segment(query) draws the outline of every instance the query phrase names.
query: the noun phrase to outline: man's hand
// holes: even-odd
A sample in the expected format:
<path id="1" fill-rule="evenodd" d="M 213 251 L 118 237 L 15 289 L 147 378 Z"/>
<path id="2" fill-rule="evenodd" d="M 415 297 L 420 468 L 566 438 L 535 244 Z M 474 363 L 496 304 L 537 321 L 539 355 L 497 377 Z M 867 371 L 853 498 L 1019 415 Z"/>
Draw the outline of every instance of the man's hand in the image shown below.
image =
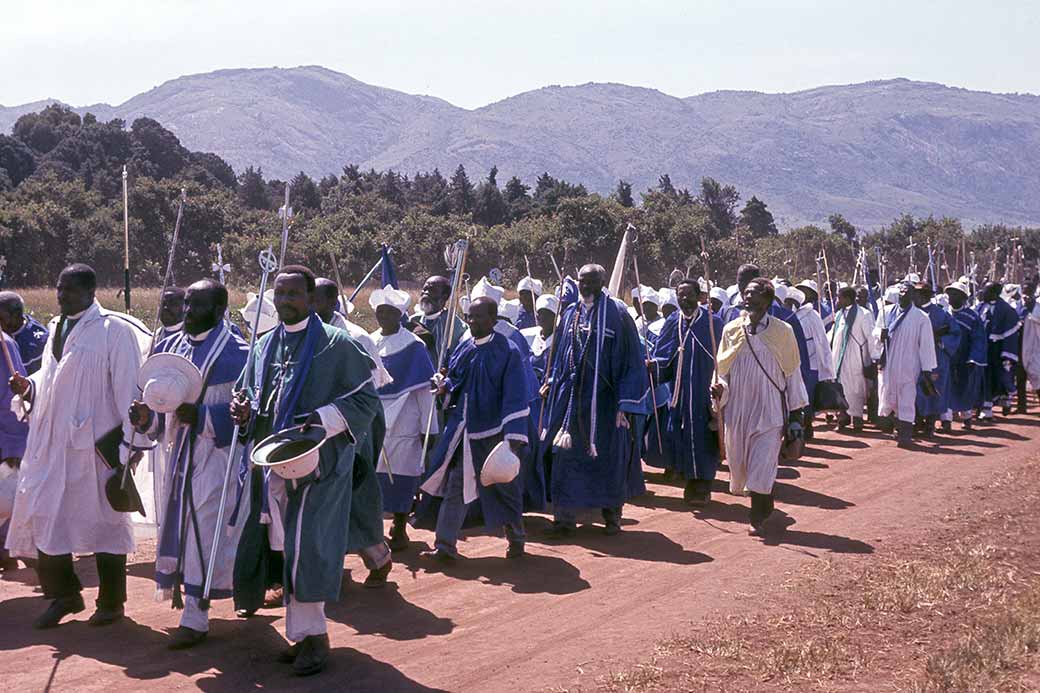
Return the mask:
<path id="1" fill-rule="evenodd" d="M 9 380 L 9 386 L 11 390 L 15 395 L 22 396 L 28 392 L 30 388 L 30 381 L 22 375 L 18 373 L 14 373 Z"/>
<path id="2" fill-rule="evenodd" d="M 322 424 L 320 415 L 316 411 L 310 413 L 302 425 L 301 430 L 305 432 L 309 430 L 311 427 L 318 426 Z"/>
<path id="3" fill-rule="evenodd" d="M 630 422 L 627 414 L 622 411 L 618 411 L 616 419 L 616 427 L 626 429 L 630 428 Z"/>
<path id="4" fill-rule="evenodd" d="M 716 383 L 710 386 L 710 390 L 712 397 L 717 400 L 721 399 L 724 393 L 724 386 L 720 383 Z"/>
<path id="5" fill-rule="evenodd" d="M 175 411 L 175 416 L 180 423 L 193 426 L 197 424 L 199 415 L 198 408 L 194 403 L 182 403 Z"/>
<path id="6" fill-rule="evenodd" d="M 14 469 L 18 469 L 20 465 L 21 458 L 15 457 L 10 457 L 2 459 L 2 464 L 6 465 Z"/>
<path id="7" fill-rule="evenodd" d="M 149 407 L 141 401 L 135 399 L 131 404 L 128 410 L 128 417 L 132 425 L 138 429 L 145 429 L 149 424 L 152 413 Z"/>
<path id="8" fill-rule="evenodd" d="M 888 328 L 882 328 L 881 333 L 881 341 L 883 342 L 887 342 L 889 338 L 889 333 Z"/>
<path id="9" fill-rule="evenodd" d="M 444 397 L 447 393 L 447 388 L 445 382 L 445 376 L 439 372 L 434 374 L 430 381 L 432 392 L 437 396 Z"/>
<path id="10" fill-rule="evenodd" d="M 231 400 L 230 407 L 230 415 L 234 423 L 240 426 L 246 425 L 249 421 L 251 413 L 251 406 L 249 400 L 240 394 Z"/>
<path id="11" fill-rule="evenodd" d="M 548 383 L 542 385 L 539 389 L 539 396 L 543 399 L 547 399 L 549 395 L 550 391 L 550 387 Z"/>
<path id="12" fill-rule="evenodd" d="M 929 374 L 933 382 L 937 382 L 939 380 L 940 374 L 937 372 L 933 372 Z"/>

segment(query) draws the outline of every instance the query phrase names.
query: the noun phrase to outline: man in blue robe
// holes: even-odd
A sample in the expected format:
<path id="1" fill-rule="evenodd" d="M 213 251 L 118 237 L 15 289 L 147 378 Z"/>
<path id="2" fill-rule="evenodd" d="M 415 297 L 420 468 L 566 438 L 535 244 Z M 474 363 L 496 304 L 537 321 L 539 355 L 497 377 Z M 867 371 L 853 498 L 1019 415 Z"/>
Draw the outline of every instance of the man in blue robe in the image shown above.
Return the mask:
<path id="1" fill-rule="evenodd" d="M 32 375 L 40 368 L 49 333 L 46 327 L 24 312 L 24 304 L 20 295 L 11 291 L 2 291 L 0 295 L 0 328 L 15 340 L 26 375 Z"/>
<path id="2" fill-rule="evenodd" d="M 976 309 L 982 321 L 987 334 L 988 343 L 983 395 L 983 407 L 979 417 L 980 421 L 991 421 L 993 405 L 999 403 L 1009 411 L 1008 397 L 1014 390 L 1014 368 L 1019 359 L 1019 347 L 1018 332 L 1021 327 L 1021 322 L 1016 311 L 1001 297 L 1002 283 L 991 281 L 982 290 L 981 302 Z"/>
<path id="3" fill-rule="evenodd" d="M 339 598 L 343 569 L 343 558 L 351 546 L 351 510 L 356 457 L 367 462 L 358 469 L 374 469 L 385 432 L 382 409 L 372 381 L 373 362 L 366 352 L 342 330 L 324 324 L 310 309 L 315 283 L 313 272 L 302 266 L 283 266 L 274 282 L 274 302 L 281 324 L 259 340 L 250 356 L 253 367 L 249 382 L 242 382 L 246 397 L 233 400 L 230 414 L 239 425 L 247 426 L 252 443 L 292 426 L 322 426 L 328 439 L 321 448 L 317 470 L 299 480 L 285 481 L 272 474 L 268 483 L 284 487 L 285 508 L 268 508 L 267 512 L 281 512 L 284 523 L 284 592 L 286 603 L 286 636 L 293 644 L 278 659 L 292 664 L 295 675 L 308 675 L 323 671 L 330 651 L 323 605 Z"/>
<path id="4" fill-rule="evenodd" d="M 517 289 L 520 306 L 515 326 L 519 330 L 533 328 L 537 325 L 536 308 L 536 302 L 542 292 L 542 282 L 529 276 L 525 276 L 518 284 Z"/>
<path id="5" fill-rule="evenodd" d="M 523 557 L 526 536 L 523 521 L 523 477 L 519 475 L 511 481 L 484 486 L 480 479 L 484 465 L 499 444 L 504 444 L 519 458 L 528 444 L 530 401 L 523 368 L 525 358 L 511 341 L 494 329 L 498 318 L 496 301 L 484 295 L 472 301 L 468 316 L 471 338 L 463 341 L 452 355 L 446 376 L 434 376 L 434 385 L 443 403 L 445 422 L 443 432 L 430 458 L 430 475 L 421 487 L 423 494 L 417 513 L 416 526 L 434 528 L 436 535 L 435 548 L 423 555 L 446 563 L 458 559 L 457 541 L 471 504 L 478 502 L 486 530 L 495 533 L 504 528 L 508 543 L 506 558 Z"/>
<path id="6" fill-rule="evenodd" d="M 918 382 L 916 404 L 916 422 L 918 429 L 928 438 L 934 434 L 936 421 L 947 412 L 950 406 L 950 391 L 951 365 L 961 340 L 961 330 L 958 322 L 941 306 L 932 302 L 933 292 L 931 285 L 926 282 L 915 285 L 914 304 L 928 315 L 931 323 L 935 345 L 937 366 L 934 372 L 938 374 L 937 380 L 924 373 Z"/>
<path id="7" fill-rule="evenodd" d="M 156 414 L 145 404 L 150 401 L 149 382 L 141 400 L 132 402 L 130 416 L 139 432 L 161 442 L 170 451 L 166 471 L 166 497 L 155 499 L 166 507 L 158 532 L 156 583 L 165 596 L 173 596 L 174 607 L 184 606 L 179 626 L 171 633 L 169 649 L 187 649 L 205 640 L 209 629 L 208 611 L 200 605 L 224 484 L 233 429 L 229 408 L 233 387 L 247 362 L 247 343 L 227 329 L 224 321 L 228 300 L 227 289 L 218 282 L 206 279 L 189 286 L 185 295 L 184 330 L 156 345 L 155 352 L 177 354 L 190 360 L 202 373 L 203 389 L 197 401 L 183 402 L 172 414 Z M 210 597 L 214 598 L 231 597 L 232 575 L 238 534 L 222 531 L 213 573 Z M 235 499 L 233 494 L 226 494 L 224 520 L 228 519 Z M 182 589 L 187 599 L 181 600 Z"/>
<path id="8" fill-rule="evenodd" d="M 590 264 L 581 269 L 578 281 L 581 300 L 567 308 L 560 321 L 555 338 L 557 343 L 551 367 L 551 383 L 541 391 L 548 400 L 543 440 L 554 445 L 549 493 L 554 507 L 554 522 L 547 534 L 553 538 L 565 538 L 575 534 L 578 508 L 600 508 L 608 536 L 618 534 L 624 501 L 645 492 L 640 459 L 642 427 L 649 410 L 645 397 L 649 386 L 644 351 L 633 320 L 624 304 L 603 291 L 607 273 L 602 266 Z"/>
<path id="9" fill-rule="evenodd" d="M 719 463 L 718 431 L 712 429 L 712 405 L 710 389 L 714 368 L 712 328 L 716 342 L 722 335 L 723 321 L 713 313 L 700 305 L 702 294 L 699 282 L 686 278 L 677 286 L 678 310 L 666 319 L 650 362 L 659 382 L 668 383 L 672 398 L 666 403 L 666 416 L 662 421 L 665 453 L 669 468 L 673 469 L 686 481 L 684 500 L 695 507 L 704 507 L 710 499 L 711 488 Z"/>
<path id="10" fill-rule="evenodd" d="M 961 420 L 965 429 L 970 431 L 972 418 L 982 403 L 983 377 L 985 370 L 987 354 L 987 338 L 985 329 L 980 317 L 968 304 L 970 290 L 966 281 L 961 280 L 948 286 L 945 291 L 949 300 L 951 314 L 960 327 L 960 339 L 951 358 L 949 389 L 950 393 L 948 410 L 943 416 L 943 431 L 951 431 L 953 419 Z"/>
<path id="11" fill-rule="evenodd" d="M 450 312 L 446 304 L 451 296 L 452 285 L 450 279 L 436 275 L 428 278 L 422 287 L 418 309 L 411 317 L 412 322 L 419 325 L 433 336 L 434 347 L 429 351 L 436 371 L 444 367 L 461 338 L 466 326 L 456 314 L 450 326 L 448 321 Z"/>
<path id="12" fill-rule="evenodd" d="M 154 343 L 158 344 L 168 338 L 182 331 L 185 313 L 185 301 L 186 293 L 184 289 L 179 287 L 168 287 L 163 293 L 160 299 L 160 308 L 159 313 L 160 325 L 155 335 Z"/>

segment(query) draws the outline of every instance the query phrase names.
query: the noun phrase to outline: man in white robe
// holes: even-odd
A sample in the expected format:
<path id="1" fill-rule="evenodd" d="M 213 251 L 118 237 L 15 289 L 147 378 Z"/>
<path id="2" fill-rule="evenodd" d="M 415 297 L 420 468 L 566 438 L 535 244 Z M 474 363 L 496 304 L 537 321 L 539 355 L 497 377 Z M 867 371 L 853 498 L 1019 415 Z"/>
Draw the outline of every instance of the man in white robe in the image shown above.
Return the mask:
<path id="1" fill-rule="evenodd" d="M 885 432 L 890 432 L 893 427 L 892 416 L 896 418 L 895 425 L 899 447 L 912 446 L 912 435 L 916 412 L 917 383 L 923 372 L 934 381 L 938 379 L 937 362 L 932 325 L 928 315 L 914 305 L 912 285 L 904 281 L 898 287 L 898 303 L 886 307 L 874 328 L 874 334 L 881 348 L 879 367 L 879 419 Z"/>
<path id="2" fill-rule="evenodd" d="M 783 321 L 766 313 L 775 298 L 774 288 L 766 278 L 755 278 L 746 285 L 743 294 L 745 312 L 725 326 L 718 352 L 719 383 L 712 386 L 712 394 L 719 403 L 725 427 L 725 442 L 730 473 L 730 492 L 736 494 L 748 493 L 751 497 L 750 534 L 762 536 L 767 532 L 766 523 L 774 509 L 773 487 L 785 432 L 790 439 L 801 438 L 800 410 L 809 404 L 801 373 L 799 349 L 792 328 Z"/>
<path id="3" fill-rule="evenodd" d="M 1023 306 L 1022 311 L 1024 315 L 1022 333 L 1021 363 L 1025 371 L 1030 389 L 1040 395 L 1040 307 L 1037 303 L 1036 296 L 1036 287 L 1028 286 L 1023 296 Z"/>
<path id="4" fill-rule="evenodd" d="M 37 570 L 45 598 L 53 601 L 34 626 L 39 629 L 56 627 L 64 616 L 84 610 L 82 587 L 73 567 L 72 554 L 95 554 L 99 578 L 97 609 L 89 620 L 91 625 L 106 625 L 122 619 L 126 597 L 126 554 L 135 550 L 129 514 L 113 510 L 105 494 L 105 482 L 116 473 L 96 453 L 95 441 L 116 430 L 123 435 L 118 455 L 121 465 L 130 460 L 132 428 L 126 413 L 137 392 L 136 375 L 151 337 L 148 329 L 129 316 L 104 310 L 95 300 L 96 276 L 91 267 L 76 263 L 65 268 L 59 276 L 57 290 L 61 314 L 50 322 L 50 334 L 41 369 L 29 378 L 14 375 L 10 382 L 15 406 L 28 413 L 30 427 L 6 546 L 15 556 L 37 556 Z"/>
<path id="5" fill-rule="evenodd" d="M 391 551 L 402 551 L 408 548 L 407 520 L 425 470 L 425 461 L 423 457 L 424 439 L 429 424 L 429 434 L 434 437 L 438 432 L 438 421 L 433 415 L 434 402 L 429 383 L 434 374 L 433 364 L 425 344 L 420 338 L 403 328 L 401 320 L 411 299 L 407 292 L 388 286 L 372 292 L 369 300 L 381 328 L 370 335 L 393 381 L 377 390 L 382 404 L 386 423 L 386 434 L 376 471 L 382 494 L 383 511 L 393 515 L 389 544 Z"/>
<path id="6" fill-rule="evenodd" d="M 148 406 L 165 393 L 161 375 L 144 384 L 142 399 L 131 404 L 130 415 L 140 433 L 161 441 L 161 447 L 170 451 L 166 495 L 155 500 L 167 510 L 160 525 L 156 565 L 156 582 L 163 597 L 173 596 L 174 607 L 184 606 L 179 625 L 167 646 L 171 649 L 187 649 L 205 640 L 209 629 L 208 609 L 201 602 L 228 464 L 233 427 L 229 409 L 234 385 L 245 366 L 248 348 L 244 340 L 231 332 L 224 323 L 228 299 L 226 287 L 209 278 L 192 284 L 187 290 L 183 334 L 173 335 L 156 346 L 156 353 L 180 355 L 195 365 L 201 374 L 202 390 L 197 401 L 183 401 L 171 414 L 159 414 Z M 242 524 L 221 531 L 210 594 L 211 598 L 230 597 L 235 556 Z M 231 517 L 236 494 L 226 493 L 224 523 Z M 187 598 L 180 599 L 182 588 Z M 149 371 L 146 363 L 142 375 Z"/>
<path id="7" fill-rule="evenodd" d="M 863 427 L 864 408 L 870 395 L 871 384 L 865 375 L 865 369 L 874 363 L 880 352 L 874 333 L 874 321 L 872 313 L 857 303 L 855 290 L 850 287 L 839 289 L 834 321 L 830 337 L 830 348 L 838 380 L 842 385 L 849 407 L 848 412 L 838 417 L 838 429 L 846 427 L 851 422 L 855 431 L 860 431 Z"/>

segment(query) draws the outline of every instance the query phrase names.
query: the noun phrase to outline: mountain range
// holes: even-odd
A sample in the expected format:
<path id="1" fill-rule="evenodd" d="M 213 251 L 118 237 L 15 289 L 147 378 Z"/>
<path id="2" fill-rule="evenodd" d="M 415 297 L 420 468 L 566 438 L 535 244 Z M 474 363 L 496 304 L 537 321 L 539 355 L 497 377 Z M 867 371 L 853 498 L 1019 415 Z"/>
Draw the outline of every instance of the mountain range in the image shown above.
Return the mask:
<path id="1" fill-rule="evenodd" d="M 610 83 L 542 87 L 469 111 L 442 100 L 371 85 L 319 66 L 291 68 L 231 69 L 176 78 L 116 106 L 97 104 L 74 109 L 95 114 L 100 119 L 150 117 L 172 130 L 189 149 L 216 152 L 239 171 L 250 165 L 262 167 L 265 176 L 287 178 L 302 170 L 315 177 L 340 172 L 346 163 L 407 173 L 438 168 L 447 176 L 461 163 L 475 182 L 497 165 L 500 183 L 515 174 L 531 185 L 543 171 L 605 195 L 623 178 L 640 191 L 656 185 L 660 175 L 667 173 L 675 185 L 696 191 L 703 175 L 737 186 L 745 199 L 754 195 L 767 202 L 782 228 L 805 223 L 825 223 L 828 215 L 839 212 L 860 228 L 876 228 L 903 213 L 958 217 L 967 223 L 1040 224 L 1040 97 L 1028 94 L 998 94 L 897 79 L 773 94 L 745 91 L 721 91 L 680 98 L 656 90 Z M 0 108 L 0 132 L 9 132 L 18 117 L 53 100 Z"/>

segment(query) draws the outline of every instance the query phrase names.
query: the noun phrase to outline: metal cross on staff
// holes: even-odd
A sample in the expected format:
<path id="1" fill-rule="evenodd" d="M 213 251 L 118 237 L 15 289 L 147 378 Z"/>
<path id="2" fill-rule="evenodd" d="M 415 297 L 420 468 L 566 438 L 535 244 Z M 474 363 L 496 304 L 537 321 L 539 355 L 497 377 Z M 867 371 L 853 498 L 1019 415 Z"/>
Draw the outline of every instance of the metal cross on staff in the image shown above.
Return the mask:
<path id="1" fill-rule="evenodd" d="M 216 244 L 217 258 L 216 262 L 212 264 L 212 271 L 217 273 L 221 284 L 225 284 L 225 275 L 230 272 L 231 266 L 223 262 L 222 253 L 222 248 L 220 243 Z"/>
<path id="2" fill-rule="evenodd" d="M 905 247 L 909 252 L 908 274 L 915 272 L 915 265 L 914 261 L 915 249 L 918 244 L 913 241 L 912 233 L 909 237 L 909 244 Z"/>

